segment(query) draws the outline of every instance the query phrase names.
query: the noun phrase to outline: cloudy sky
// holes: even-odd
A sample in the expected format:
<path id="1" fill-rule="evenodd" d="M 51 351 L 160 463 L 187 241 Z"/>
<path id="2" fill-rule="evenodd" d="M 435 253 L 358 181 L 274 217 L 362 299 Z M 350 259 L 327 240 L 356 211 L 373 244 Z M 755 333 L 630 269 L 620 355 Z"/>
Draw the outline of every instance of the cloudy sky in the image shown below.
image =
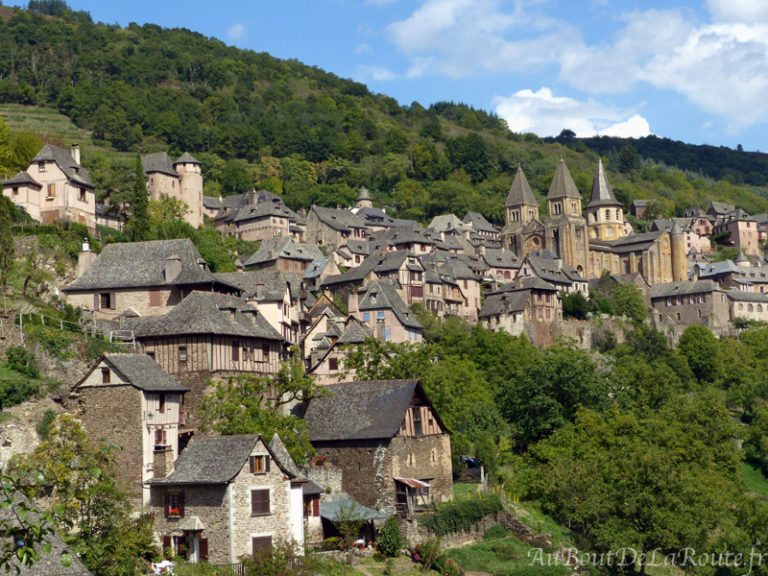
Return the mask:
<path id="1" fill-rule="evenodd" d="M 187 28 L 240 47 L 293 59 L 367 84 L 371 90 L 392 96 L 403 104 L 455 101 L 498 113 L 514 131 L 556 136 L 565 127 L 582 136 L 601 134 L 637 137 L 652 134 L 687 142 L 768 151 L 768 0 L 205 0 L 119 0 L 68 0 L 73 9 L 90 11 L 94 20 L 125 25 L 132 22 Z"/>

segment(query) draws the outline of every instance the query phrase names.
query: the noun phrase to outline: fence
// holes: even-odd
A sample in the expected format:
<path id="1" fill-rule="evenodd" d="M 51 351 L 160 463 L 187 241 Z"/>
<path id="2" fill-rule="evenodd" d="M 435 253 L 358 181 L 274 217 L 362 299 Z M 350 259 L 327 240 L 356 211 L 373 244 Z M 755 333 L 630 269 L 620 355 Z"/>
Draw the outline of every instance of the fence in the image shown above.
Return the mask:
<path id="1" fill-rule="evenodd" d="M 19 326 L 21 334 L 21 343 L 24 344 L 24 326 L 36 325 L 39 326 L 46 326 L 63 331 L 80 334 L 84 334 L 91 337 L 105 340 L 111 343 L 115 341 L 126 342 L 130 342 L 135 352 L 136 350 L 136 344 L 134 332 L 130 330 L 116 329 L 118 330 L 109 330 L 101 328 L 97 328 L 93 323 L 80 320 L 76 321 L 71 321 L 47 316 L 41 313 L 23 312 L 19 312 L 14 318 L 14 323 Z M 0 323 L 0 333 L 2 333 L 2 326 Z"/>

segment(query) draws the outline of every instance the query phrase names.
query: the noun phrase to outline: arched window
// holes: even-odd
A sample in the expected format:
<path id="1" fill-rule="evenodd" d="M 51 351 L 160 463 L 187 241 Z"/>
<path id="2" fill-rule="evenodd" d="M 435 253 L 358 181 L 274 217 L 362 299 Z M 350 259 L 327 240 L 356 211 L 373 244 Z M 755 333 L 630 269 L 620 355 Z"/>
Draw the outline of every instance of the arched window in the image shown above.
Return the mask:
<path id="1" fill-rule="evenodd" d="M 611 216 L 610 215 L 610 209 L 606 209 L 605 214 L 605 218 L 608 220 L 610 220 Z"/>

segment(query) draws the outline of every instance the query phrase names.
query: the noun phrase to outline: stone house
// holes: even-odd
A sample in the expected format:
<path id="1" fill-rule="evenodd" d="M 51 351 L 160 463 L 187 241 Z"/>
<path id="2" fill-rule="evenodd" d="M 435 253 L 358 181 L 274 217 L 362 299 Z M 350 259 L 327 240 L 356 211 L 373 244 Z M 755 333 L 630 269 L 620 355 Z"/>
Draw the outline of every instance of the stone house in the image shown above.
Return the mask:
<path id="1" fill-rule="evenodd" d="M 326 386 L 337 382 L 354 380 L 356 370 L 346 367 L 345 362 L 350 352 L 354 351 L 355 345 L 363 344 L 367 339 L 373 337 L 373 331 L 354 317 L 349 317 L 344 324 L 340 322 L 331 325 L 330 329 L 318 339 L 307 357 L 307 372 L 315 377 L 317 384 Z M 341 332 L 337 336 L 337 331 Z"/>
<path id="2" fill-rule="evenodd" d="M 291 237 L 291 224 L 297 220 L 297 215 L 285 205 L 281 197 L 265 191 L 251 190 L 244 194 L 230 196 L 219 202 L 220 206 L 214 216 L 216 228 L 223 234 L 251 241 L 259 241 L 272 238 Z"/>
<path id="3" fill-rule="evenodd" d="M 238 287 L 241 291 L 242 297 L 253 305 L 264 318 L 284 339 L 292 344 L 298 344 L 301 334 L 301 323 L 303 310 L 301 280 L 294 272 L 283 272 L 273 269 L 238 272 L 236 273 L 220 273 L 215 275 L 218 279 Z"/>
<path id="4" fill-rule="evenodd" d="M 727 234 L 727 243 L 738 248 L 746 254 L 753 255 L 760 255 L 761 251 L 758 226 L 756 221 L 741 210 L 737 209 L 721 218 L 715 225 L 712 231 L 713 235 L 722 234 Z"/>
<path id="5" fill-rule="evenodd" d="M 103 320 L 115 320 L 120 316 L 155 316 L 164 314 L 180 302 L 189 293 L 198 290 L 237 295 L 240 289 L 215 278 L 190 239 L 176 239 L 145 242 L 108 244 L 89 266 L 81 261 L 83 271 L 77 279 L 63 289 L 67 302 L 76 307 L 92 311 L 95 318 Z M 92 252 L 84 250 L 80 256 L 95 257 Z"/>
<path id="6" fill-rule="evenodd" d="M 424 230 L 417 224 L 412 226 L 401 226 L 393 227 L 381 232 L 377 232 L 371 241 L 374 246 L 384 251 L 407 251 L 417 256 L 429 253 L 435 250 L 436 246 L 436 240 L 441 240 L 440 236 L 434 234 L 429 230 Z"/>
<path id="7" fill-rule="evenodd" d="M 438 269 L 440 273 L 451 278 L 457 282 L 463 298 L 460 304 L 460 309 L 458 315 L 462 317 L 467 321 L 471 323 L 476 322 L 478 317 L 478 312 L 481 307 L 482 279 L 467 265 L 463 259 L 457 258 L 450 258 L 441 264 Z"/>
<path id="8" fill-rule="evenodd" d="M 711 328 L 725 328 L 729 323 L 731 305 L 727 293 L 711 280 L 700 280 L 695 282 L 687 281 L 653 285 L 650 289 L 651 314 L 652 320 L 656 326 L 660 326 L 664 323 L 672 323 L 678 325 L 686 325 L 698 324 L 707 326 Z"/>
<path id="9" fill-rule="evenodd" d="M 368 227 L 362 218 L 351 211 L 317 206 L 312 206 L 306 218 L 306 238 L 308 243 L 319 246 L 329 246 L 335 249 L 342 245 L 349 239 L 358 239 L 365 240 L 369 232 Z"/>
<path id="10" fill-rule="evenodd" d="M 149 318 L 135 318 L 127 320 L 125 328 L 133 331 L 139 350 L 154 358 L 163 368 L 190 388 L 186 401 L 190 416 L 190 425 L 197 425 L 197 414 L 207 389 L 206 382 L 210 379 L 246 374 L 266 375 L 276 373 L 287 354 L 288 343 L 264 318 L 253 305 L 242 299 L 219 294 L 193 292 L 165 316 Z"/>
<path id="11" fill-rule="evenodd" d="M 323 254 L 317 246 L 295 242 L 291 237 L 269 239 L 262 241 L 259 249 L 244 262 L 244 267 L 249 270 L 265 270 L 269 269 L 281 272 L 291 272 L 296 274 L 301 278 L 313 260 L 324 258 Z"/>
<path id="12" fill-rule="evenodd" d="M 146 155 L 142 159 L 143 168 L 146 176 L 148 193 L 153 200 L 160 200 L 163 195 L 180 201 L 187 205 L 189 212 L 182 218 L 196 229 L 203 224 L 203 183 L 201 163 L 186 151 L 174 163 L 165 151 Z"/>
<path id="13" fill-rule="evenodd" d="M 511 282 L 517 275 L 522 262 L 513 251 L 504 249 L 486 249 L 482 257 L 488 268 L 487 276 L 502 284 Z"/>
<path id="14" fill-rule="evenodd" d="M 165 477 L 156 477 L 149 481 L 151 510 L 155 519 L 155 529 L 166 550 L 193 563 L 207 560 L 212 564 L 232 564 L 281 544 L 292 545 L 301 554 L 304 540 L 302 484 L 307 481 L 290 472 L 259 434 L 194 438 L 176 461 L 172 471 Z"/>
<path id="15" fill-rule="evenodd" d="M 469 211 L 464 217 L 463 222 L 478 236 L 485 240 L 485 246 L 494 246 L 501 247 L 501 236 L 500 231 L 495 228 L 481 213 Z"/>
<path id="16" fill-rule="evenodd" d="M 383 280 L 370 281 L 362 293 L 362 298 L 358 292 L 351 292 L 349 299 L 349 314 L 359 320 L 372 331 L 375 337 L 382 341 L 390 341 L 395 343 L 406 342 L 421 342 L 423 327 L 399 296 L 395 288 L 390 282 Z"/>
<path id="17" fill-rule="evenodd" d="M 748 320 L 764 322 L 768 321 L 768 295 L 761 292 L 749 292 L 731 289 L 727 291 L 727 294 L 730 305 L 730 318 L 733 319 L 739 318 Z"/>
<path id="18" fill-rule="evenodd" d="M 166 466 L 176 458 L 190 434 L 184 397 L 189 389 L 181 385 L 150 357 L 144 354 L 109 354 L 101 356 L 71 391 L 67 402 L 76 413 L 87 435 L 121 447 L 115 456 L 119 485 L 136 505 L 143 506 L 149 504 L 149 491 L 145 484 L 157 472 L 163 475 Z"/>
<path id="19" fill-rule="evenodd" d="M 382 512 L 395 513 L 402 517 L 411 517 L 434 502 L 443 502 L 452 498 L 453 490 L 449 432 L 432 405 L 420 383 L 415 380 L 400 381 L 373 381 L 340 383 L 329 386 L 330 396 L 317 397 L 310 401 L 305 416 L 312 443 L 320 460 L 342 469 L 342 490 L 359 503 Z"/>
<path id="20" fill-rule="evenodd" d="M 33 219 L 44 224 L 48 224 L 58 221 L 76 222 L 86 226 L 93 232 L 96 228 L 96 217 L 95 186 L 87 170 L 80 163 L 80 148 L 75 144 L 70 151 L 47 143 L 32 160 L 28 168 L 3 183 L 3 194 L 19 206 L 23 207 Z"/>
<path id="21" fill-rule="evenodd" d="M 532 252 L 526 256 L 520 267 L 517 278 L 537 277 L 552 285 L 559 291 L 563 291 L 567 293 L 580 292 L 588 298 L 588 282 L 574 270 L 547 250 Z"/>
<path id="22" fill-rule="evenodd" d="M 359 266 L 371 253 L 371 248 L 369 242 L 365 240 L 358 240 L 350 239 L 334 251 L 333 257 L 337 265 L 351 268 Z"/>

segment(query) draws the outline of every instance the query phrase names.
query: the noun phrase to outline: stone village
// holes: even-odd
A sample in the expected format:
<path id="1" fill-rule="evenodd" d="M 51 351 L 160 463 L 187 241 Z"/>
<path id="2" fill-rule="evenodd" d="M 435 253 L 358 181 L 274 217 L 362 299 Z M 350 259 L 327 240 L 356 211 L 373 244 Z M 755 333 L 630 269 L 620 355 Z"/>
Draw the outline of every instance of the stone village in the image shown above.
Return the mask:
<path id="1" fill-rule="evenodd" d="M 164 152 L 142 158 L 149 195 L 174 197 L 190 207 L 185 219 L 196 228 L 209 218 L 222 234 L 261 243 L 257 252 L 238 261 L 239 273 L 212 273 L 190 239 L 106 245 L 99 255 L 83 244 L 76 279 L 62 289 L 68 303 L 80 308 L 97 323 L 131 332 L 136 353 L 107 353 L 96 361 L 69 392 L 65 407 L 79 419 L 88 435 L 119 445 L 120 482 L 136 506 L 153 512 L 158 543 L 189 560 L 225 564 L 280 543 L 315 544 L 331 534 L 344 506 L 350 502 L 369 521 L 367 538 L 386 517 L 396 515 L 409 542 L 421 538 L 414 518 L 433 502 L 447 501 L 453 496 L 450 434 L 418 380 L 360 381 L 345 365 L 346 354 L 367 339 L 419 344 L 424 329 L 410 306 L 419 304 L 440 318 L 452 316 L 517 335 L 545 348 L 564 336 L 584 348 L 592 347 L 592 324 L 563 317 L 562 297 L 577 292 L 585 294 L 600 280 L 635 285 L 647 300 L 653 325 L 674 337 L 690 324 L 702 324 L 716 333 L 728 333 L 734 319 L 768 320 L 768 267 L 759 249 L 768 237 L 768 215 L 751 215 L 719 202 L 669 220 L 655 220 L 650 232 L 634 233 L 599 161 L 586 207 L 563 159 L 542 204 L 519 167 L 506 199 L 506 224 L 500 231 L 478 213 L 436 216 L 425 229 L 413 221 L 395 219 L 374 205 L 368 190 L 360 188 L 355 206 L 349 209 L 314 206 L 306 213 L 290 210 L 279 196 L 260 190 L 219 198 L 204 197 L 201 164 L 186 151 L 175 162 Z M 274 375 L 293 349 L 300 355 L 306 372 L 332 393 L 289 408 L 304 416 L 316 454 L 309 462 L 293 462 L 279 436 L 218 436 L 200 431 L 198 413 L 210 381 L 241 374 Z M 93 182 L 80 163 L 80 149 L 45 145 L 26 169 L 3 183 L 3 193 L 39 222 L 75 221 L 95 231 L 97 226 L 122 227 L 122 220 L 95 202 Z M 705 258 L 713 249 L 708 236 L 723 233 L 739 251 L 738 260 L 714 263 Z M 647 205 L 638 200 L 629 209 L 640 219 Z"/>

